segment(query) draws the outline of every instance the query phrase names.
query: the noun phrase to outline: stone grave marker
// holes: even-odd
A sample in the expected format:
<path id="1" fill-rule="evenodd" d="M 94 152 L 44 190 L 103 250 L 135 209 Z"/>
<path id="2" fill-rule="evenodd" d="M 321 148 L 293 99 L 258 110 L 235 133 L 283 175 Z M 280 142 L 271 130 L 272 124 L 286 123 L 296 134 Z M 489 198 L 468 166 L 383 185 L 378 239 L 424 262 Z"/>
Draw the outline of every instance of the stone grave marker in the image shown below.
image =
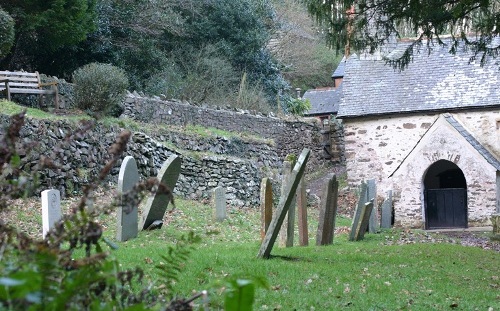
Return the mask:
<path id="1" fill-rule="evenodd" d="M 289 183 L 284 196 L 281 196 L 274 216 L 272 219 L 267 232 L 259 250 L 257 257 L 260 258 L 270 258 L 271 251 L 275 242 L 288 210 L 294 198 L 299 183 L 304 173 L 305 169 L 310 153 L 309 149 L 305 148 L 301 153 L 295 165 L 290 178 L 290 183 Z"/>
<path id="2" fill-rule="evenodd" d="M 133 202 L 124 202 L 124 194 L 131 190 L 140 179 L 136 161 L 132 156 L 126 156 L 121 165 L 118 177 L 118 192 L 120 196 L 120 205 L 117 211 L 117 226 L 116 239 L 119 241 L 125 241 L 131 239 L 136 238 L 138 234 L 138 206 L 132 206 Z"/>
<path id="3" fill-rule="evenodd" d="M 358 225 L 355 229 L 355 233 L 354 236 L 353 241 L 358 241 L 364 238 L 364 236 L 367 230 L 370 217 L 373 207 L 373 199 L 369 202 L 365 203 L 361 210 L 360 216 L 360 220 L 358 221 Z"/>
<path id="4" fill-rule="evenodd" d="M 263 239 L 267 231 L 272 218 L 273 196 L 272 190 L 272 186 L 271 182 L 269 178 L 263 178 L 261 183 L 260 192 L 260 197 L 261 219 L 261 239 Z"/>
<path id="5" fill-rule="evenodd" d="M 374 207 L 370 215 L 369 224 L 369 232 L 372 233 L 376 233 L 378 230 L 379 226 L 377 205 L 376 188 L 376 183 L 374 179 L 371 179 L 367 181 L 367 202 L 371 200 L 373 200 Z"/>
<path id="6" fill-rule="evenodd" d="M 279 247 L 292 247 L 293 245 L 294 232 L 295 218 L 295 212 L 296 202 L 295 198 L 294 198 L 288 210 L 287 215 L 281 228 L 279 242 Z M 283 169 L 283 178 L 281 186 L 281 195 L 283 196 L 285 192 L 289 182 L 292 171 L 292 162 L 288 161 L 284 161 L 282 171 Z"/>
<path id="7" fill-rule="evenodd" d="M 60 203 L 60 191 L 55 189 L 51 189 L 42 191 L 41 195 L 42 205 L 42 234 L 43 238 L 45 238 L 49 230 L 53 228 L 56 222 L 60 220 L 62 216 L 61 208 Z"/>
<path id="8" fill-rule="evenodd" d="M 392 190 L 388 190 L 390 191 L 387 191 L 387 196 L 382 205 L 381 212 L 381 228 L 391 228 L 392 226 Z"/>
<path id="9" fill-rule="evenodd" d="M 357 206 L 353 217 L 350 234 L 349 235 L 349 239 L 350 241 L 354 241 L 354 237 L 358 224 L 360 221 L 360 216 L 362 209 L 363 209 L 366 202 L 367 192 L 367 186 L 363 181 L 360 187 L 360 192 Z"/>
<path id="10" fill-rule="evenodd" d="M 146 230 L 156 221 L 162 221 L 169 203 L 169 196 L 165 194 L 161 194 L 155 193 L 154 195 L 150 196 L 145 204 L 140 227 L 142 230 Z M 157 177 L 160 182 L 168 186 L 171 191 L 173 192 L 181 170 L 181 159 L 176 155 L 171 155 L 165 162 L 159 172 Z M 161 226 L 155 225 L 155 228 L 161 228 Z"/>
<path id="11" fill-rule="evenodd" d="M 218 221 L 222 221 L 226 219 L 226 195 L 225 190 L 223 187 L 217 186 L 213 191 L 213 198 L 215 205 L 215 219 Z"/>
<path id="12" fill-rule="evenodd" d="M 491 220 L 493 228 L 491 239 L 492 240 L 500 241 L 500 213 L 496 213 L 491 216 Z"/>
<path id="13" fill-rule="evenodd" d="M 328 179 L 328 181 L 325 185 L 323 193 L 323 197 L 321 202 L 317 235 L 316 240 L 316 245 L 328 245 L 333 243 L 334 234 L 335 228 L 335 222 L 337 209 L 338 189 L 338 182 L 335 175 L 333 177 Z"/>
<path id="14" fill-rule="evenodd" d="M 299 246 L 308 246 L 308 233 L 307 210 L 307 198 L 305 186 L 304 177 L 302 177 L 299 183 L 297 193 L 296 202 L 297 206 L 298 222 Z"/>

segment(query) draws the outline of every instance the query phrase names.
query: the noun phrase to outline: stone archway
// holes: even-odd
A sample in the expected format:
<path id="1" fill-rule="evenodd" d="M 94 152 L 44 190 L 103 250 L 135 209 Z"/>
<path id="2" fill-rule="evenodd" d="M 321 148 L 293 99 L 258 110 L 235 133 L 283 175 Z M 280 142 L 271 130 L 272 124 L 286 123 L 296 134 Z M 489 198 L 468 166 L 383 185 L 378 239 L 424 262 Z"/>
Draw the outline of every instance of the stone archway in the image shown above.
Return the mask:
<path id="1" fill-rule="evenodd" d="M 447 228 L 467 228 L 467 185 L 465 177 L 461 169 L 455 163 L 445 160 L 439 160 L 428 167 L 423 179 L 424 189 L 425 223 L 426 229 Z"/>

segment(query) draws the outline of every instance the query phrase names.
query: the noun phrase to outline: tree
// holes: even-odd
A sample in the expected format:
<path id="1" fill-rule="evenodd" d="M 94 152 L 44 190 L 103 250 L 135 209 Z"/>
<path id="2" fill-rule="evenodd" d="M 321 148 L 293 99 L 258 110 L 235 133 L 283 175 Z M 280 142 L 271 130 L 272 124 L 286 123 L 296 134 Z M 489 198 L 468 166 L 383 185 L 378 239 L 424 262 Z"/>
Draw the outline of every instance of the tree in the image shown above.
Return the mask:
<path id="1" fill-rule="evenodd" d="M 429 46 L 435 42 L 441 45 L 446 45 L 443 36 L 449 36 L 451 41 L 448 45 L 450 53 L 455 53 L 460 43 L 464 42 L 466 47 L 471 49 L 474 53 L 474 58 L 479 57 L 483 63 L 490 57 L 497 57 L 500 51 L 500 44 L 496 43 L 500 30 L 500 1 L 496 0 L 426 0 L 422 1 L 412 0 L 346 0 L 342 1 L 334 0 L 303 0 L 306 4 L 310 14 L 315 17 L 317 22 L 324 26 L 327 32 L 328 44 L 339 51 L 342 47 L 351 46 L 358 50 L 366 50 L 373 52 L 395 35 L 399 37 L 410 35 L 416 36 L 414 42 L 410 44 L 400 58 L 391 62 L 395 67 L 404 68 L 411 60 L 414 52 L 426 41 Z"/>
<path id="2" fill-rule="evenodd" d="M 13 44 L 14 40 L 14 21 L 11 16 L 0 7 L 0 57 L 5 56 L 10 50 Z"/>
<path id="3" fill-rule="evenodd" d="M 73 45 L 86 40 L 87 34 L 95 30 L 94 18 L 95 16 L 94 12 L 95 0 L 0 0 L 0 5 L 14 18 L 16 30 L 14 48 L 8 59 L 4 60 L 2 65 L 15 69 L 16 66 L 15 61 L 21 58 L 24 66 L 32 67 L 37 60 L 37 56 L 41 54 L 49 54 L 66 45 Z"/>

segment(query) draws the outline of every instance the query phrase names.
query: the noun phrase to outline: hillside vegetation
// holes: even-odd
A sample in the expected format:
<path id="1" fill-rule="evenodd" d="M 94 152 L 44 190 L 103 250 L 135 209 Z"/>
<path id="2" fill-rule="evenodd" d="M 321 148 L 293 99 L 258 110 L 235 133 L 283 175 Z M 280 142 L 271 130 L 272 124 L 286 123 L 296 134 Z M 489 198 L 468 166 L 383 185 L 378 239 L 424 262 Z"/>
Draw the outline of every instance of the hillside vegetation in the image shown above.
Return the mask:
<path id="1" fill-rule="evenodd" d="M 308 88 L 327 85 L 336 59 L 335 53 L 327 49 L 322 38 L 316 30 L 302 3 L 295 0 L 266 0 L 262 1 L 244 0 L 199 1 L 195 0 L 156 1 L 78 0 L 36 0 L 32 1 L 0 1 L 0 17 L 6 24 L 0 40 L 0 69 L 5 70 L 20 70 L 35 71 L 72 81 L 73 72 L 82 66 L 97 62 L 111 64 L 124 70 L 129 81 L 131 90 L 196 102 L 203 102 L 266 111 L 279 105 L 285 110 L 295 94 L 295 87 Z"/>

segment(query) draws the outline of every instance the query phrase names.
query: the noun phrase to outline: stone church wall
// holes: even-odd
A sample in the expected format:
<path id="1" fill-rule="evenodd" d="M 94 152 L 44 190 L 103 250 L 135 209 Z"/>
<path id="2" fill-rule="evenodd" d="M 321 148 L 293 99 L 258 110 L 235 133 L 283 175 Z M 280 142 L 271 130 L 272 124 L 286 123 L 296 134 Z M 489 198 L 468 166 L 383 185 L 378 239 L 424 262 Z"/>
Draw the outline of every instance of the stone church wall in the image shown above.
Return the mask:
<path id="1" fill-rule="evenodd" d="M 393 190 L 396 225 L 420 228 L 424 226 L 423 189 L 423 178 L 428 167 L 433 163 L 441 159 L 456 163 L 463 172 L 467 181 L 468 207 L 468 220 L 470 226 L 488 224 L 490 215 L 496 211 L 496 170 L 483 159 L 458 133 L 455 129 L 444 125 L 435 131 L 440 114 L 424 114 L 422 115 L 403 115 L 381 118 L 362 118 L 344 121 L 346 153 L 346 163 L 348 174 L 348 182 L 351 187 L 357 187 L 363 180 L 376 179 L 378 196 L 384 196 L 387 190 Z M 470 132 L 493 154 L 499 155 L 499 137 L 496 123 L 500 116 L 498 112 L 470 111 L 452 114 Z M 427 131 L 432 132 L 432 140 L 423 138 Z"/>

